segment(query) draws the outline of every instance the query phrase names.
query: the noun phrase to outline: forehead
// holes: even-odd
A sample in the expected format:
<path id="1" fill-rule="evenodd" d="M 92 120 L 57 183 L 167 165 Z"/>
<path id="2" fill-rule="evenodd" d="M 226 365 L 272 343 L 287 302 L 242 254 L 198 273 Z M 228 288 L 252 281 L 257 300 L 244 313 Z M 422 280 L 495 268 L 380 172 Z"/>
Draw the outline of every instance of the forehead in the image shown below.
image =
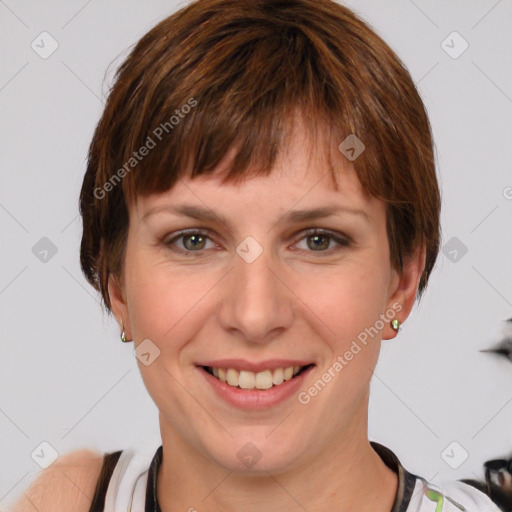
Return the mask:
<path id="1" fill-rule="evenodd" d="M 142 218 L 149 210 L 172 203 L 180 202 L 210 208 L 223 210 L 237 207 L 241 209 L 245 207 L 281 210 L 294 208 L 298 209 L 313 205 L 317 207 L 325 203 L 335 203 L 345 206 L 368 210 L 378 209 L 380 202 L 368 195 L 363 188 L 352 163 L 338 149 L 339 142 L 326 131 L 313 139 L 308 137 L 308 133 L 300 123 L 297 124 L 283 146 L 274 166 L 268 175 L 250 173 L 238 182 L 224 182 L 223 179 L 232 161 L 234 150 L 228 152 L 212 173 L 191 178 L 187 176 L 181 179 L 170 189 L 164 192 L 137 197 L 135 208 L 138 217 Z"/>

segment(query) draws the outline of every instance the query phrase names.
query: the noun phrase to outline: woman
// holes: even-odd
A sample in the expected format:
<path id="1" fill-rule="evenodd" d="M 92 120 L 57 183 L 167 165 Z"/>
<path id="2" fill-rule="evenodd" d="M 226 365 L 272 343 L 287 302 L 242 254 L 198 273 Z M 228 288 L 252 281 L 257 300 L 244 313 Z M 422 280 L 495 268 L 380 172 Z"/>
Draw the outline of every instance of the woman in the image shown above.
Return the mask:
<path id="1" fill-rule="evenodd" d="M 80 493 L 59 496 L 59 482 L 40 484 L 38 510 L 54 510 L 56 500 L 68 509 L 89 511 L 349 510 L 383 512 L 442 510 L 498 510 L 481 491 L 459 482 L 442 490 L 406 470 L 390 449 L 367 439 L 368 390 L 382 339 L 393 339 L 426 287 L 438 253 L 440 201 L 429 120 L 410 75 L 393 51 L 352 11 L 330 0 L 205 0 L 192 3 L 160 23 L 142 38 L 120 68 L 90 147 L 88 165 L 80 196 L 83 231 L 80 262 L 84 273 L 119 322 L 121 340 L 133 343 L 144 384 L 159 410 L 162 444 L 147 467 L 133 450 L 118 451 L 91 462 L 77 479 Z"/>

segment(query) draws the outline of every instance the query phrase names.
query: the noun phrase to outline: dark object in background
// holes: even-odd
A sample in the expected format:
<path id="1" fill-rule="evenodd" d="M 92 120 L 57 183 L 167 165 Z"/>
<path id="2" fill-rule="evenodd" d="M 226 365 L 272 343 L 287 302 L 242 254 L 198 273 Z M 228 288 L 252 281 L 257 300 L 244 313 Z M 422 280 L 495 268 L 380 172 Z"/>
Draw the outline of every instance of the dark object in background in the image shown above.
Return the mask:
<path id="1" fill-rule="evenodd" d="M 508 459 L 500 459 L 490 460 L 484 463 L 485 473 L 485 482 L 469 479 L 460 480 L 475 487 L 489 496 L 494 503 L 504 512 L 512 512 L 512 458 Z M 512 362 L 512 317 L 506 320 L 506 330 L 511 332 L 506 332 L 504 338 L 494 347 L 490 349 L 481 350 L 481 352 L 495 353 L 503 356 L 507 358 Z"/>
<path id="2" fill-rule="evenodd" d="M 485 471 L 485 483 L 477 480 L 465 479 L 461 481 L 475 487 L 486 494 L 504 512 L 512 512 L 512 458 L 508 460 L 502 459 L 491 460 L 484 463 Z"/>
<path id="3" fill-rule="evenodd" d="M 491 349 L 480 350 L 480 352 L 496 353 L 502 355 L 506 357 L 512 362 L 512 338 L 504 338 L 498 345 Z"/>
<path id="4" fill-rule="evenodd" d="M 512 363 L 512 317 L 505 321 L 507 325 L 507 329 L 510 329 L 511 332 L 510 335 L 506 335 L 499 343 L 499 344 L 494 347 L 490 349 L 481 350 L 481 352 L 495 353 L 501 355 L 508 358 Z"/>

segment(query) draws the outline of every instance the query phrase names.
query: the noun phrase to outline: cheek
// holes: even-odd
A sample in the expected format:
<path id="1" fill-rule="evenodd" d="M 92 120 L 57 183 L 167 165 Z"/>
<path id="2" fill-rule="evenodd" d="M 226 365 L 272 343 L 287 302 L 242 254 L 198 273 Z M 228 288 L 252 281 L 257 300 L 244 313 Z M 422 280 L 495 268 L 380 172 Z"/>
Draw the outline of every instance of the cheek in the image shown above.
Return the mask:
<path id="1" fill-rule="evenodd" d="M 201 317 L 206 314 L 204 308 L 207 302 L 202 300 L 215 281 L 210 284 L 208 276 L 203 273 L 199 274 L 193 267 L 176 269 L 161 261 L 152 260 L 151 256 L 140 253 L 127 262 L 126 281 L 129 311 L 134 338 L 138 340 L 148 338 L 161 347 L 171 340 L 185 340 L 193 335 L 190 331 L 191 327 L 201 325 Z M 189 321 L 193 316 L 194 322 Z"/>
<path id="2" fill-rule="evenodd" d="M 330 361 L 326 361 L 326 370 L 337 376 L 333 380 L 332 392 L 340 394 L 336 402 L 338 408 L 348 407 L 354 398 L 366 393 L 368 384 L 379 357 L 382 333 L 385 324 L 381 317 L 385 307 L 385 283 L 383 279 L 381 267 L 362 264 L 353 266 L 337 276 L 338 285 L 326 285 L 323 290 L 325 299 L 319 309 L 319 316 L 330 328 L 335 333 L 324 339 L 329 342 Z"/>
<path id="3" fill-rule="evenodd" d="M 304 302 L 318 318 L 317 323 L 324 325 L 324 329 L 329 333 L 328 339 L 334 340 L 330 345 L 337 350 L 341 350 L 363 331 L 376 323 L 385 306 L 385 290 L 384 268 L 375 260 L 365 261 L 361 258 L 342 266 L 335 272 L 325 275 L 311 276 L 301 284 L 301 291 L 298 295 L 306 298 Z M 382 327 L 381 323 L 377 324 Z"/>

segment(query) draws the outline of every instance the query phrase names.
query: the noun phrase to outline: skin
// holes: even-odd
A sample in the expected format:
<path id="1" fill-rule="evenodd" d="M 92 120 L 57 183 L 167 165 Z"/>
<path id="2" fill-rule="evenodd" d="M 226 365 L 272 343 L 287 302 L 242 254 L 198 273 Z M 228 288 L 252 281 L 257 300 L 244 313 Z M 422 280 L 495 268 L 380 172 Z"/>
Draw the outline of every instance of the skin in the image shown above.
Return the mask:
<path id="1" fill-rule="evenodd" d="M 246 179 L 240 184 L 221 184 L 220 177 L 229 159 L 229 153 L 213 175 L 180 181 L 168 192 L 138 198 L 129 208 L 130 219 L 125 264 L 121 279 L 111 278 L 109 288 L 114 314 L 135 346 L 149 338 L 161 352 L 149 366 L 138 362 L 145 386 L 158 408 L 164 455 L 158 478 L 158 499 L 163 512 L 194 509 L 201 511 L 312 511 L 328 510 L 390 512 L 397 490 L 397 478 L 371 447 L 367 435 L 369 385 L 382 340 L 397 336 L 389 323 L 305 406 L 294 396 L 263 411 L 243 411 L 217 397 L 194 363 L 200 360 L 236 357 L 259 361 L 274 358 L 297 358 L 310 360 L 317 364 L 300 390 L 306 390 L 346 351 L 361 331 L 370 326 L 395 303 L 402 306 L 396 317 L 403 323 L 411 311 L 425 261 L 424 245 L 406 262 L 401 276 L 391 267 L 384 203 L 365 194 L 351 163 L 338 151 L 336 141 L 326 139 L 309 153 L 304 126 L 297 122 L 289 142 L 269 176 Z M 317 208 L 332 204 L 362 209 L 370 218 L 343 212 L 321 219 L 292 224 L 282 219 L 289 210 Z M 163 211 L 144 217 L 151 208 L 180 203 L 206 207 L 228 222 L 197 220 Z M 252 236 L 264 250 L 256 260 L 249 264 L 236 253 L 236 247 L 248 236 Z M 321 239 L 319 249 L 304 232 L 307 228 L 322 228 L 351 240 L 350 246 L 341 245 L 331 238 Z M 180 229 L 203 228 L 210 233 L 198 250 L 184 238 L 175 239 Z M 236 454 L 249 441 L 263 454 L 257 464 L 247 469 Z M 327 153 L 319 150 L 330 146 L 339 189 L 330 175 Z"/>

